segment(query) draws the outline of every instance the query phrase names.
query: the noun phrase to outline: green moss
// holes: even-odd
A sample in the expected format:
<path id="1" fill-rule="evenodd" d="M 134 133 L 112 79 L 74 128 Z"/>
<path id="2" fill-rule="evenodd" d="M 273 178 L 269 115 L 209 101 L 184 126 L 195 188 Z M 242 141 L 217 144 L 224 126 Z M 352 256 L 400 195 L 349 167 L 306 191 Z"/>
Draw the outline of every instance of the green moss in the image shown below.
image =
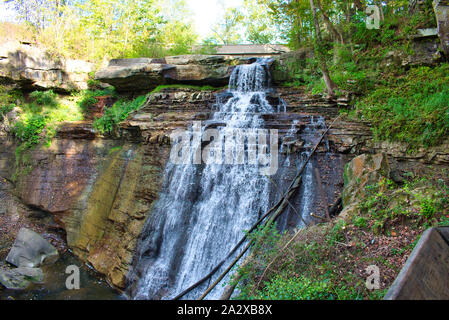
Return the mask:
<path id="1" fill-rule="evenodd" d="M 118 147 L 113 147 L 109 149 L 108 154 L 109 155 L 113 154 L 113 153 L 121 151 L 123 147 L 121 146 L 116 146 Z"/>
<path id="2" fill-rule="evenodd" d="M 170 85 L 159 85 L 149 93 L 157 93 L 162 91 L 166 89 L 190 89 L 198 91 L 216 91 L 218 88 L 210 86 L 201 86 L 189 85 L 177 84 L 174 84 Z"/>

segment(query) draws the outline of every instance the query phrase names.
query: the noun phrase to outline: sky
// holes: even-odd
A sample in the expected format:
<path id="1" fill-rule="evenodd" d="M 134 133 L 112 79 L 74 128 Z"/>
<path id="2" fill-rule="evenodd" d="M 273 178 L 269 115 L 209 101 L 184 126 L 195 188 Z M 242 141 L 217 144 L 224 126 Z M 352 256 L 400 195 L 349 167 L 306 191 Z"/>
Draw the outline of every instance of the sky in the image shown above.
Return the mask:
<path id="1" fill-rule="evenodd" d="M 206 38 L 211 32 L 211 28 L 223 13 L 226 8 L 239 6 L 243 4 L 243 0 L 187 0 L 186 2 L 192 11 L 194 15 L 193 19 L 194 23 L 195 29 L 202 39 Z"/>
<path id="2" fill-rule="evenodd" d="M 8 21 L 13 22 L 15 14 L 14 11 L 9 9 L 6 4 L 2 1 L 0 3 L 0 21 Z"/>

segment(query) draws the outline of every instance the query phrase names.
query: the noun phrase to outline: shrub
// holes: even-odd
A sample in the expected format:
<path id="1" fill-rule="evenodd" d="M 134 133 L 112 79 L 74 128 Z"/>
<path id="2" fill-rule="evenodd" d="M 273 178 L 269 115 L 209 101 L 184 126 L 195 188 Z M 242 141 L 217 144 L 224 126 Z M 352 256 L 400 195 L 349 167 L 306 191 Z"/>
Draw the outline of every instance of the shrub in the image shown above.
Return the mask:
<path id="1" fill-rule="evenodd" d="M 30 95 L 31 98 L 33 98 L 35 103 L 40 106 L 56 107 L 57 106 L 56 95 L 52 90 L 47 90 L 49 91 L 33 91 Z"/>
<path id="2" fill-rule="evenodd" d="M 102 133 L 106 133 L 111 134 L 116 129 L 118 124 L 123 121 L 128 117 L 130 113 L 139 109 L 140 109 L 147 99 L 147 95 L 142 95 L 131 101 L 125 99 L 121 99 L 118 101 L 110 108 L 105 109 L 103 116 L 99 118 L 94 121 L 94 128 Z"/>
<path id="3" fill-rule="evenodd" d="M 392 81 L 390 86 L 380 87 L 372 92 L 366 97 L 357 103 L 356 107 L 363 118 L 373 123 L 372 131 L 377 140 L 401 141 L 410 144 L 411 149 L 421 146 L 434 146 L 441 142 L 449 133 L 449 64 L 445 63 L 435 68 L 423 67 L 414 68 L 404 77 L 396 81 Z"/>
<path id="4" fill-rule="evenodd" d="M 40 135 L 45 127 L 46 125 L 46 117 L 42 115 L 36 114 L 25 115 L 25 119 L 16 123 L 14 130 L 16 138 L 21 142 L 27 147 L 30 147 L 34 145 L 39 143 L 40 139 Z"/>
<path id="5" fill-rule="evenodd" d="M 258 292 L 255 296 L 255 299 L 270 300 L 304 300 L 327 299 L 332 298 L 332 296 L 328 290 L 328 285 L 327 281 L 318 279 L 313 281 L 303 276 L 294 277 L 287 275 L 276 275 L 271 281 L 266 283 L 263 289 Z"/>

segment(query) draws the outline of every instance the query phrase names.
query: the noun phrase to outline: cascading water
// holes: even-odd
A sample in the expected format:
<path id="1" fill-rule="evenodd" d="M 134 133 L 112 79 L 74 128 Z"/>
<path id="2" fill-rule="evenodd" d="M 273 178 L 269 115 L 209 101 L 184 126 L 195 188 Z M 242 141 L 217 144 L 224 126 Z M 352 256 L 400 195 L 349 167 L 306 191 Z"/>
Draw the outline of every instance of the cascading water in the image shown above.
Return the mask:
<path id="1" fill-rule="evenodd" d="M 268 207 L 269 181 L 266 176 L 259 173 L 259 164 L 174 164 L 170 160 L 165 169 L 163 190 L 146 224 L 139 246 L 137 260 L 130 279 L 129 295 L 136 299 L 170 299 L 206 275 L 236 244 L 247 230 L 255 223 Z M 225 125 L 219 128 L 220 136 L 232 136 L 234 129 L 252 129 L 263 128 L 264 124 L 261 114 L 274 113 L 274 108 L 266 101 L 266 93 L 269 88 L 270 80 L 267 68 L 263 62 L 237 66 L 231 75 L 229 87 L 231 98 L 224 104 L 217 102 L 218 111 L 214 113 L 209 123 L 221 123 Z M 205 283 L 183 298 L 197 298 L 209 283 Z M 219 298 L 223 289 L 220 285 L 208 295 L 209 299 Z M 225 145 L 234 141 L 228 139 Z M 246 149 L 252 147 L 247 144 Z M 202 132 L 206 129 L 203 125 Z"/>
<path id="2" fill-rule="evenodd" d="M 283 140 L 288 143 L 302 142 L 302 152 L 280 159 L 282 166 L 277 174 L 270 179 L 260 173 L 262 154 L 257 153 L 257 162 L 249 162 L 249 155 L 256 142 L 248 137 L 242 140 L 235 136 L 235 130 L 253 131 L 270 126 L 263 118 L 273 118 L 274 113 L 285 112 L 286 104 L 281 99 L 277 106 L 271 106 L 267 99 L 270 88 L 270 77 L 265 61 L 259 61 L 250 65 L 238 65 L 230 77 L 229 90 L 223 95 L 228 99 L 223 102 L 219 95 L 212 118 L 199 126 L 193 125 L 188 134 L 188 142 L 194 144 L 188 153 L 191 162 L 180 164 L 169 160 L 165 168 L 163 189 L 147 221 L 139 243 L 137 255 L 128 279 L 127 295 L 135 299 L 168 299 L 173 298 L 209 273 L 234 247 L 242 237 L 279 197 L 280 187 L 284 187 L 289 175 L 294 175 L 302 165 L 325 128 L 324 118 L 304 115 L 293 121 Z M 316 203 L 313 161 L 309 161 L 303 173 L 302 185 L 294 202 L 295 209 L 287 207 L 277 226 L 282 230 L 304 225 Z M 195 154 L 203 148 L 205 132 L 210 128 L 216 128 L 218 134 L 212 141 L 219 140 L 222 144 L 209 143 L 211 159 L 223 161 L 203 162 L 194 162 Z M 185 295 L 183 299 L 196 299 L 221 272 L 226 266 L 227 262 L 211 278 Z M 219 299 L 223 290 L 222 284 L 228 281 L 229 275 L 207 295 L 207 299 Z M 232 158 L 238 158 L 238 150 L 244 150 L 244 161 L 238 164 L 225 161 L 230 149 Z M 269 149 L 268 139 L 260 140 L 258 135 L 256 148 L 260 151 Z M 285 150 L 282 144 L 280 158 Z"/>

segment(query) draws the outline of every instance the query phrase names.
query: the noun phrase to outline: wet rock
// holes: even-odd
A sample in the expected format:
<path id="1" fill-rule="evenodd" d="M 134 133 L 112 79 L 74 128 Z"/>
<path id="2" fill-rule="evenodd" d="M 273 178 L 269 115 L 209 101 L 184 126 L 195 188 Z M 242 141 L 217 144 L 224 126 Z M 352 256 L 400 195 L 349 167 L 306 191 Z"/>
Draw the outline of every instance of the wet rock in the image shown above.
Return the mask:
<path id="1" fill-rule="evenodd" d="M 18 267 L 14 269 L 0 269 L 0 282 L 5 288 L 10 289 L 25 289 L 31 283 L 42 283 L 44 278 L 43 271 L 39 268 Z"/>
<path id="2" fill-rule="evenodd" d="M 61 123 L 61 125 L 57 131 L 57 137 L 65 139 L 81 139 L 92 140 L 96 138 L 96 134 L 91 122 L 87 121 L 76 121 L 78 122 L 73 122 Z"/>
<path id="3" fill-rule="evenodd" d="M 54 247 L 38 234 L 30 229 L 25 228 L 21 228 L 17 236 L 12 248 L 7 256 L 6 261 L 18 267 L 24 267 L 33 268 L 41 265 L 54 263 L 58 259 L 59 255 L 57 249 Z"/>

